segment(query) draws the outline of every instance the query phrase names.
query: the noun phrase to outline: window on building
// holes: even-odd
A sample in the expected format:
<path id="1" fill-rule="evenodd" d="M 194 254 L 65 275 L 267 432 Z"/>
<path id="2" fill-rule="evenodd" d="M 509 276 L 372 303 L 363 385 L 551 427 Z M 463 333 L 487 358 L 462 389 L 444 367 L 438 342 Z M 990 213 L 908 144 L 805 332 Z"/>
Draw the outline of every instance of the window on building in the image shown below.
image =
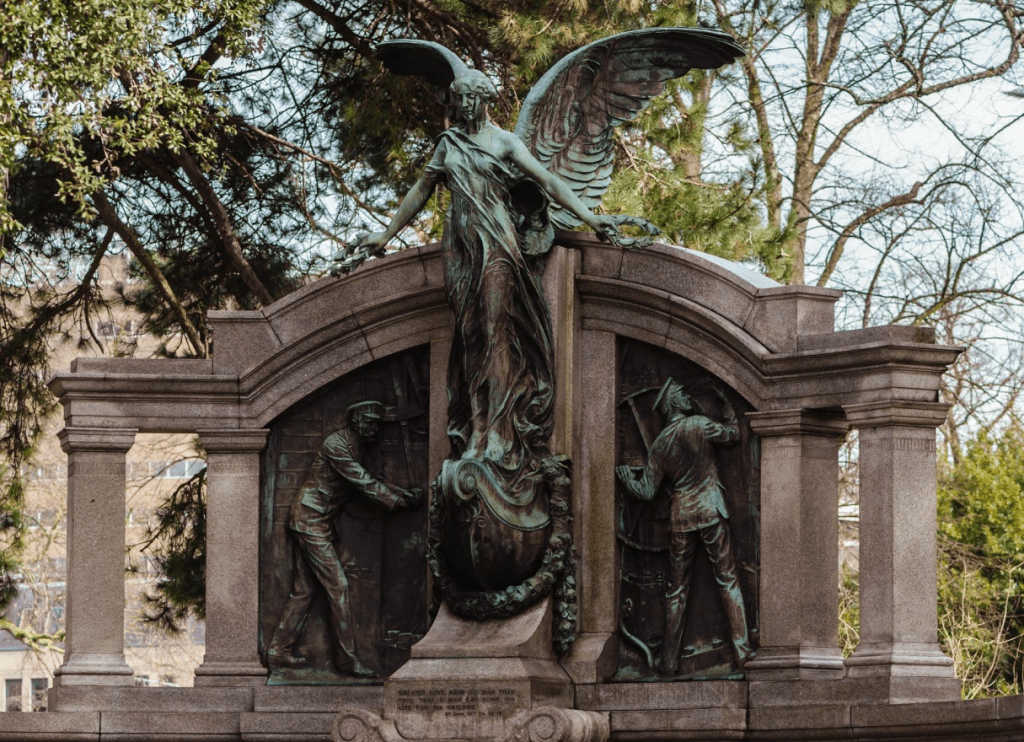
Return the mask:
<path id="1" fill-rule="evenodd" d="M 31 680 L 32 700 L 32 712 L 42 712 L 47 710 L 47 696 L 48 682 L 46 678 L 34 678 Z"/>
<path id="2" fill-rule="evenodd" d="M 200 459 L 187 459 L 174 462 L 148 462 L 149 476 L 156 477 L 176 479 L 187 479 L 192 477 L 205 467 L 205 462 Z"/>
<path id="3" fill-rule="evenodd" d="M 6 711 L 11 712 L 18 712 L 22 711 L 22 680 L 19 678 L 5 680 L 5 689 Z"/>

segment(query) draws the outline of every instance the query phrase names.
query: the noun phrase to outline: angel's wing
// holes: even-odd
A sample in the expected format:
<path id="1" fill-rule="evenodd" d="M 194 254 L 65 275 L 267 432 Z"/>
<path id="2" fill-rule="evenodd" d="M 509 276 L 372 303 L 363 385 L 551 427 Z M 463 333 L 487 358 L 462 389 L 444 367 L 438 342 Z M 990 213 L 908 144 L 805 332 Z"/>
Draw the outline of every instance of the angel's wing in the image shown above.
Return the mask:
<path id="1" fill-rule="evenodd" d="M 403 39 L 394 41 L 380 42 L 375 49 L 375 55 L 389 71 L 401 75 L 412 75 L 425 77 L 428 81 L 439 88 L 446 89 L 458 75 L 469 70 L 468 66 L 451 51 L 438 43 L 411 39 Z"/>
<path id="2" fill-rule="evenodd" d="M 690 68 L 713 69 L 729 63 L 746 53 L 724 32 L 700 28 L 654 28 L 627 32 L 602 39 L 565 56 L 539 80 L 525 99 L 515 131 L 533 154 L 547 169 L 564 179 L 589 208 L 597 207 L 610 181 L 614 154 L 612 132 L 614 126 L 633 119 L 646 107 L 651 99 L 664 91 L 667 80 L 684 75 Z M 559 228 L 570 228 L 581 223 L 573 214 L 551 206 L 552 222 Z"/>

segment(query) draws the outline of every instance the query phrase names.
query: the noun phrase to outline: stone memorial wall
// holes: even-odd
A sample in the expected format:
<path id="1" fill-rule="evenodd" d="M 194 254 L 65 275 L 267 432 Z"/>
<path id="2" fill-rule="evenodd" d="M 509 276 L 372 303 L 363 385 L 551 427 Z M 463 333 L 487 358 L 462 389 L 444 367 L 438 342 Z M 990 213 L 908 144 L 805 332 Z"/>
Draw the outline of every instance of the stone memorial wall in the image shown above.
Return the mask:
<path id="1" fill-rule="evenodd" d="M 834 290 L 779 285 L 738 265 L 663 244 L 629 252 L 580 233 L 560 233 L 542 276 L 554 333 L 555 424 L 548 447 L 571 467 L 573 643 L 558 655 L 556 600 L 547 597 L 511 618 L 466 619 L 439 600 L 428 566 L 428 498 L 419 499 L 449 454 L 445 380 L 452 328 L 437 244 L 370 261 L 347 279 L 325 278 L 258 312 L 211 312 L 215 348 L 212 360 L 80 360 L 50 383 L 65 409 L 64 447 L 70 455 L 67 650 L 45 715 L 0 715 L 0 739 L 328 740 L 333 739 L 707 739 L 1018 739 L 1024 729 L 1024 708 L 1016 698 L 962 703 L 952 666 L 937 642 L 935 600 L 935 432 L 948 408 L 936 400 L 941 375 L 958 355 L 923 328 L 889 327 L 833 332 Z M 123 555 L 116 545 L 123 542 L 124 456 L 138 431 L 197 433 L 208 452 L 207 645 L 193 688 L 136 688 L 123 652 Z M 308 538 L 302 552 L 291 511 L 324 456 L 359 463 L 363 485 L 332 518 L 328 542 L 346 578 L 355 656 L 367 673 L 336 651 L 345 641 L 327 597 L 328 570 L 314 571 L 313 597 L 284 665 L 272 651 L 273 636 L 296 589 L 296 559 L 312 560 Z M 842 658 L 837 639 L 838 444 L 851 427 L 862 440 L 861 644 L 851 658 Z M 672 494 L 695 471 L 708 511 L 688 512 Z M 690 459 L 656 454 L 686 439 Z M 678 538 L 682 522 L 698 525 L 707 538 Z M 667 636 L 680 647 L 663 653 Z"/>

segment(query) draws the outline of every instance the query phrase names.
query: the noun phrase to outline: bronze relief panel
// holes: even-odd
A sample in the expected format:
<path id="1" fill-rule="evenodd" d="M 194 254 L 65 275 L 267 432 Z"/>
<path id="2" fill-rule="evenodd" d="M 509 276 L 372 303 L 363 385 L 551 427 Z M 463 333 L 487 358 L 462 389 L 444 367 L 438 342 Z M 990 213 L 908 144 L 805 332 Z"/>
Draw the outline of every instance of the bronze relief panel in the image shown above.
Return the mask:
<path id="1" fill-rule="evenodd" d="M 745 418 L 752 405 L 717 377 L 687 359 L 646 343 L 620 337 L 618 342 L 619 388 L 616 420 L 618 437 L 616 480 L 619 549 L 621 558 L 620 653 L 616 680 L 741 678 L 743 662 L 756 654 L 758 626 L 759 504 L 759 446 Z"/>
<path id="2" fill-rule="evenodd" d="M 428 570 L 426 563 L 428 454 L 429 346 L 421 346 L 367 365 L 348 374 L 278 417 L 272 424 L 262 467 L 260 641 L 270 672 L 269 684 L 379 683 L 408 659 L 410 646 L 425 634 L 429 624 Z"/>

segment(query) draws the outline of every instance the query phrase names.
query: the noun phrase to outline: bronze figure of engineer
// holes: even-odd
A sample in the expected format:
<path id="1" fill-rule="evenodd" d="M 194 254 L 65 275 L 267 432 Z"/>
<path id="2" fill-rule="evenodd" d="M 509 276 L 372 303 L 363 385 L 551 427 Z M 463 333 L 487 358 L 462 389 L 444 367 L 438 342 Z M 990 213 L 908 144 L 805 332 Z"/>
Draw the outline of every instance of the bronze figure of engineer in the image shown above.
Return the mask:
<path id="1" fill-rule="evenodd" d="M 294 649 L 316 597 L 321 590 L 325 593 L 330 613 L 329 623 L 333 639 L 334 661 L 339 671 L 358 677 L 373 677 L 376 673 L 362 663 L 356 655 L 348 581 L 334 544 L 334 523 L 349 500 L 357 496 L 368 498 L 390 511 L 418 507 L 424 496 L 420 489 L 405 490 L 384 484 L 370 475 L 360 463 L 362 444 L 374 442 L 378 435 L 384 405 L 375 401 L 364 401 L 347 408 L 348 424 L 326 437 L 292 503 L 288 524 L 293 539 L 294 559 L 292 589 L 268 649 L 268 664 L 273 667 L 301 668 L 306 666 L 307 658 L 294 655 Z"/>

